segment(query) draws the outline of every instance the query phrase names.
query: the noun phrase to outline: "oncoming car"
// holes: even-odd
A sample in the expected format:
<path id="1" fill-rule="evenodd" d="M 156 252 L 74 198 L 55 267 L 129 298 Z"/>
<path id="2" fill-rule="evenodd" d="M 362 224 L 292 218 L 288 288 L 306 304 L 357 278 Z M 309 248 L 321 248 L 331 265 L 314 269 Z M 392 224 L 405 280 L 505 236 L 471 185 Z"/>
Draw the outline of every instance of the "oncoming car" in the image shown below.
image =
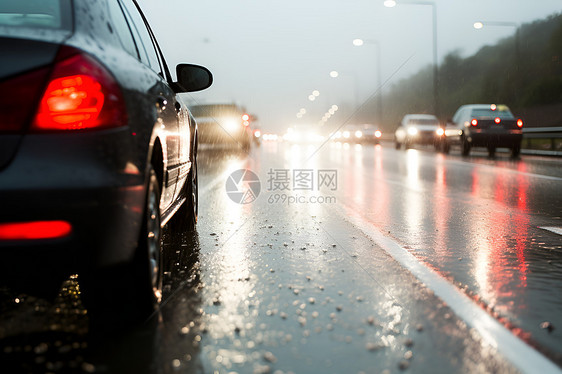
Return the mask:
<path id="1" fill-rule="evenodd" d="M 406 149 L 415 144 L 428 145 L 433 145 L 438 148 L 443 132 L 439 125 L 439 121 L 436 116 L 425 114 L 406 114 L 403 118 L 399 126 L 395 132 L 395 145 L 396 149 L 400 149 L 403 144 Z"/>
<path id="2" fill-rule="evenodd" d="M 486 147 L 490 157 L 494 157 L 497 147 L 506 147 L 510 149 L 512 157 L 518 157 L 521 149 L 522 133 L 523 121 L 515 117 L 506 105 L 494 104 L 475 104 L 471 105 L 463 105 L 458 109 L 452 119 L 447 124 L 445 131 L 445 138 L 443 144 L 444 153 L 448 153 L 451 145 L 460 145 L 462 156 L 469 156 L 472 147 Z"/>
<path id="3" fill-rule="evenodd" d="M 299 144 L 300 143 L 318 143 L 324 141 L 325 137 L 320 133 L 318 126 L 307 124 L 302 124 L 289 127 L 284 135 L 283 135 L 282 139 L 287 142 Z"/>
<path id="4" fill-rule="evenodd" d="M 359 125 L 347 125 L 343 127 L 334 133 L 331 138 L 337 142 L 344 142 L 364 144 L 380 144 L 380 140 L 382 136 L 382 132 L 374 125 L 370 124 L 363 124 Z"/>
<path id="5" fill-rule="evenodd" d="M 185 104 L 177 94 L 205 89 L 212 84 L 212 74 L 202 66 L 179 64 L 176 68 L 177 80 L 173 79 L 160 48 L 136 0 L 60 0 L 15 2 L 0 0 L 0 48 L 2 52 L 0 91 L 0 248 L 2 255 L 0 270 L 0 285 L 39 296 L 55 296 L 63 280 L 77 273 L 89 315 L 109 306 L 116 312 L 126 309 L 127 320 L 149 315 L 161 297 L 163 272 L 162 228 L 170 221 L 179 230 L 193 230 L 197 217 L 198 197 L 197 152 L 197 127 Z"/>
<path id="6" fill-rule="evenodd" d="M 250 126 L 251 116 L 242 108 L 235 104 L 205 104 L 201 105 L 191 105 L 190 109 L 198 124 L 200 135 L 200 144 L 223 145 L 241 148 L 246 151 L 250 149 L 252 140 L 254 137 Z"/>

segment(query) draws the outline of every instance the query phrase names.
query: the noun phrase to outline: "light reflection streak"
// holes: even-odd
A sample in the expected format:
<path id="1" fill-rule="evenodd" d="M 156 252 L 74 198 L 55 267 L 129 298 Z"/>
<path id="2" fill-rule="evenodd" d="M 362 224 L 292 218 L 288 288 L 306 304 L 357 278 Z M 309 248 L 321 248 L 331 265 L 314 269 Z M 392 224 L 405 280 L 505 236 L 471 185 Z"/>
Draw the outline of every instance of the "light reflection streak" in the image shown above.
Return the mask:
<path id="1" fill-rule="evenodd" d="M 244 205 L 234 203 L 229 205 L 228 209 L 221 209 L 222 215 L 221 220 L 230 226 L 230 230 L 225 233 L 230 234 L 221 245 L 216 255 L 221 259 L 215 262 L 221 267 L 217 277 L 212 281 L 216 295 L 211 295 L 215 303 L 220 303 L 219 313 L 211 315 L 212 320 L 209 327 L 211 335 L 217 340 L 234 331 L 234 326 L 243 326 L 246 318 L 246 303 L 255 286 L 255 280 L 249 276 L 254 265 L 250 259 L 248 244 L 250 240 L 251 227 L 244 225 L 251 213 L 247 211 L 251 209 L 250 204 Z M 240 279 L 250 279 L 247 281 L 240 281 Z"/>
<path id="2" fill-rule="evenodd" d="M 353 173 L 349 176 L 353 179 L 352 186 L 352 194 L 355 204 L 363 204 L 367 200 L 367 196 L 365 196 L 365 178 L 363 170 L 363 149 L 360 144 L 355 145 L 353 154 L 351 156 L 353 159 Z"/>
<path id="3" fill-rule="evenodd" d="M 517 179 L 517 184 L 518 188 L 517 193 L 517 205 L 522 216 L 516 220 L 516 229 L 517 233 L 516 242 L 516 253 L 519 264 L 519 275 L 521 283 L 520 283 L 519 287 L 523 288 L 527 288 L 527 278 L 528 268 L 525 256 L 525 251 L 528 238 L 528 229 L 530 222 L 529 216 L 525 213 L 528 211 L 527 200 L 529 185 L 528 178 L 525 178 L 522 174 L 518 174 Z M 520 162 L 519 169 L 521 171 L 526 171 L 526 165 Z"/>
<path id="4" fill-rule="evenodd" d="M 374 150 L 374 187 L 369 189 L 369 195 L 366 200 L 372 203 L 371 210 L 374 220 L 383 220 L 388 222 L 389 218 L 390 206 L 388 190 L 388 186 L 385 182 L 385 173 L 383 161 L 383 157 L 384 153 L 379 145 L 377 145 Z"/>
<path id="5" fill-rule="evenodd" d="M 247 224 L 253 212 L 252 204 L 236 204 L 224 193 L 221 200 L 216 202 L 222 209 L 218 208 L 219 214 L 218 220 L 226 226 L 224 232 L 216 236 L 216 248 L 214 264 L 219 268 L 214 277 L 206 282 L 213 285 L 212 290 L 206 289 L 210 294 L 206 297 L 215 305 L 220 305 L 216 313 L 208 313 L 208 323 L 209 335 L 214 339 L 221 339 L 227 336 L 232 336 L 235 326 L 244 326 L 244 322 L 248 322 L 247 302 L 255 287 L 255 279 L 249 276 L 254 265 L 250 255 L 248 244 L 251 240 L 252 226 Z M 227 174 L 240 169 L 256 170 L 255 161 L 248 159 L 241 161 L 237 156 L 227 161 L 225 169 Z M 247 281 L 239 281 L 244 278 Z"/>
<path id="6" fill-rule="evenodd" d="M 422 223 L 425 206 L 424 205 L 425 200 L 422 193 L 417 192 L 421 189 L 421 184 L 419 176 L 419 153 L 414 150 L 407 150 L 407 179 L 408 187 L 413 188 L 407 191 L 404 201 L 404 209 L 408 232 L 416 237 L 423 237 L 424 233 Z"/>
<path id="7" fill-rule="evenodd" d="M 435 196 L 434 196 L 436 203 L 433 211 L 435 222 L 436 235 L 435 252 L 438 256 L 441 262 L 445 259 L 449 257 L 447 242 L 447 233 L 449 229 L 450 201 L 449 197 L 447 195 L 446 168 L 444 164 L 445 160 L 443 155 L 439 153 L 436 165 L 435 186 Z"/>
<path id="8" fill-rule="evenodd" d="M 493 207 L 471 219 L 471 228 L 473 244 L 476 250 L 474 266 L 474 275 L 480 289 L 479 293 L 488 304 L 496 306 L 496 310 L 508 309 L 513 302 L 515 297 L 521 297 L 515 289 L 524 290 L 527 286 L 527 278 L 528 268 L 525 256 L 528 240 L 528 229 L 530 220 L 527 214 L 527 201 L 528 183 L 522 174 L 514 175 L 501 172 L 494 175 L 486 174 L 484 178 L 480 178 L 481 174 L 475 168 L 473 172 L 472 193 L 475 197 L 482 199 L 493 198 L 496 206 L 510 207 L 510 209 L 498 209 Z M 512 208 L 514 196 L 518 200 Z M 486 193 L 485 190 L 491 188 L 492 193 Z"/>

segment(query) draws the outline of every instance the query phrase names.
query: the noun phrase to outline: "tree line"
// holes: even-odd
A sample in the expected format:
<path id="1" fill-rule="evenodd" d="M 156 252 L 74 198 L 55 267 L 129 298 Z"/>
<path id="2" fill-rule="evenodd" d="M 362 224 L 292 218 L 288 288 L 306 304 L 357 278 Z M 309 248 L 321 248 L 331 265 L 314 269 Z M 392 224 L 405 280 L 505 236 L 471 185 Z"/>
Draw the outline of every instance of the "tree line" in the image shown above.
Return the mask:
<path id="1" fill-rule="evenodd" d="M 499 103 L 508 105 L 517 116 L 523 116 L 527 126 L 562 126 L 562 13 L 552 15 L 547 18 L 520 26 L 513 35 L 501 40 L 494 45 L 485 46 L 472 56 L 462 57 L 459 51 L 452 51 L 445 56 L 438 69 L 439 117 L 443 122 L 451 117 L 460 105 L 478 103 Z M 430 64 L 408 78 L 400 80 L 387 89 L 383 98 L 383 114 L 382 128 L 388 131 L 394 129 L 403 116 L 408 113 L 424 113 L 433 114 L 433 68 Z M 369 121 L 377 118 L 377 99 L 373 98 L 357 116 L 359 121 Z"/>

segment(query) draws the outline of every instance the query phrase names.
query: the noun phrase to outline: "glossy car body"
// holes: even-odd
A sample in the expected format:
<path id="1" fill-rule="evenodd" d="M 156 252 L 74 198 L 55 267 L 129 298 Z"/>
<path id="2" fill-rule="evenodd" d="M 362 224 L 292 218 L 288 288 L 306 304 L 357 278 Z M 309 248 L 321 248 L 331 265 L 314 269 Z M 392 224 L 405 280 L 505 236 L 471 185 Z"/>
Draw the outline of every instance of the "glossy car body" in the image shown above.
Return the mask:
<path id="1" fill-rule="evenodd" d="M 438 145 L 440 141 L 441 137 L 439 130 L 439 121 L 436 116 L 425 114 L 406 114 L 403 118 L 399 126 L 395 131 L 395 143 L 396 149 L 400 149 L 403 144 L 407 148 L 408 148 L 415 144 L 428 145 Z"/>
<path id="2" fill-rule="evenodd" d="M 451 145 L 460 145 L 462 154 L 468 156 L 472 147 L 486 147 L 490 157 L 494 156 L 497 147 L 506 147 L 510 149 L 513 157 L 518 157 L 521 147 L 523 121 L 514 117 L 510 110 L 506 105 L 494 104 L 473 104 L 471 105 L 463 105 L 458 109 L 452 119 L 447 124 L 445 131 L 445 137 L 443 145 L 443 151 L 448 152 Z"/>
<path id="3" fill-rule="evenodd" d="M 112 288 L 111 279 L 102 279 L 100 271 L 123 266 L 119 279 L 132 279 L 131 287 L 138 289 L 139 301 L 148 310 L 157 293 L 155 281 L 161 268 L 160 228 L 175 214 L 177 219 L 183 214 L 194 223 L 197 204 L 196 167 L 197 127 L 186 106 L 177 93 L 204 89 L 212 83 L 212 77 L 206 69 L 192 65 L 177 65 L 178 82 L 173 81 L 163 56 L 143 14 L 134 0 L 53 0 L 22 5 L 2 0 L 0 4 L 1 96 L 0 135 L 0 248 L 3 257 L 0 267 L 1 281 L 19 291 L 47 293 L 69 275 L 78 273 L 93 290 L 88 296 L 100 295 Z"/>
<path id="4" fill-rule="evenodd" d="M 250 116 L 246 113 L 244 109 L 235 104 L 205 104 L 203 105 L 191 105 L 190 109 L 198 124 L 199 130 L 199 140 L 201 144 L 223 145 L 239 148 L 246 150 L 250 148 L 253 135 L 250 124 Z"/>

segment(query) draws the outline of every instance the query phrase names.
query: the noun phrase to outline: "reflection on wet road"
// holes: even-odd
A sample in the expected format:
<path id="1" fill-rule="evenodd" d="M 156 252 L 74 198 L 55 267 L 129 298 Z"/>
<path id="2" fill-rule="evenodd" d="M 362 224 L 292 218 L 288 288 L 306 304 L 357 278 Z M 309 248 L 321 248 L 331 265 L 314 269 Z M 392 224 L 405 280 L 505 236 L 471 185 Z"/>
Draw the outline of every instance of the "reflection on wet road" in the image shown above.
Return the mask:
<path id="1" fill-rule="evenodd" d="M 547 226 L 561 227 L 562 197 L 559 192 L 562 185 L 562 172 L 556 160 L 549 161 L 543 160 L 514 161 L 507 158 L 494 161 L 481 157 L 465 159 L 444 156 L 411 149 L 404 154 L 385 149 L 362 149 L 352 155 L 363 158 L 363 173 L 370 174 L 369 180 L 378 179 L 377 165 L 384 164 L 385 181 L 392 181 L 391 195 L 386 188 L 372 190 L 358 198 L 361 187 L 341 188 L 357 201 L 374 201 L 376 206 L 359 203 L 352 205 L 371 221 L 386 230 L 421 259 L 447 277 L 491 311 L 497 318 L 506 318 L 505 323 L 517 328 L 516 332 L 539 343 L 560 359 L 562 352 L 560 348 L 561 335 L 559 330 L 550 332 L 540 327 L 545 320 L 556 326 L 562 326 L 562 303 L 558 295 L 562 293 L 562 237 L 541 228 Z M 352 171 L 338 164 L 339 170 L 345 175 Z M 356 177 L 352 184 L 360 182 Z"/>
<path id="2" fill-rule="evenodd" d="M 513 332 L 535 346 L 558 364 L 562 363 L 562 237 L 555 231 L 562 226 L 562 171 L 559 160 L 534 158 L 513 161 L 499 154 L 493 161 L 477 154 L 469 158 L 446 156 L 423 150 L 397 151 L 388 147 L 328 144 L 312 157 L 318 146 L 265 143 L 249 155 L 205 150 L 199 154 L 201 201 L 197 235 L 166 240 L 166 250 L 170 253 L 161 312 L 145 325 L 133 331 L 101 337 L 87 331 L 87 316 L 72 292 L 62 293 L 71 298 L 41 310 L 42 302 L 29 297 L 16 302 L 17 295 L 9 294 L 1 309 L 0 340 L 4 356 L 50 372 L 221 373 L 385 373 L 408 371 L 419 373 L 482 372 L 517 372 L 512 363 L 455 314 L 454 310 L 387 253 L 363 228 L 371 226 L 439 274 Z M 245 168 L 257 174 L 262 186 L 255 202 L 238 205 L 226 194 L 225 183 L 230 173 Z M 252 183 L 241 180 L 238 186 L 248 189 Z M 36 339 L 28 338 L 31 331 L 42 332 Z M 353 223 L 358 219 L 365 224 L 361 227 Z M 52 328 L 54 322 L 67 328 Z"/>

